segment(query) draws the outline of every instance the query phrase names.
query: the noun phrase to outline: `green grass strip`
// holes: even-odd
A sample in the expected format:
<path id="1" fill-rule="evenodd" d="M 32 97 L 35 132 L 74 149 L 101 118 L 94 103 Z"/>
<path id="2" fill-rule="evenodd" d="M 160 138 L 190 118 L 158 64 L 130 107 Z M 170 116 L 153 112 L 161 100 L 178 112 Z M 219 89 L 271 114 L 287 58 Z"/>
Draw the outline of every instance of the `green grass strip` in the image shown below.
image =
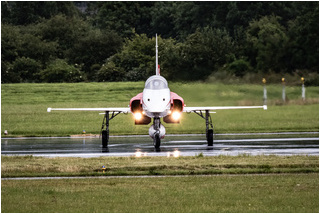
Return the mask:
<path id="1" fill-rule="evenodd" d="M 171 157 L 143 157 L 139 158 L 133 157 L 110 157 L 88 158 L 66 158 L 60 157 L 52 158 L 48 158 L 29 156 L 1 156 L 2 163 L 1 167 L 2 177 L 26 177 L 49 176 L 103 176 L 126 175 L 199 175 L 222 174 L 245 174 L 268 173 L 319 173 L 319 156 L 313 156 L 254 156 L 245 155 L 235 156 L 205 156 L 199 155 L 194 157 L 181 157 L 177 158 Z M 103 172 L 102 166 L 106 166 L 106 170 Z"/>
<path id="2" fill-rule="evenodd" d="M 1 181 L 1 212 L 46 213 L 98 213 L 214 213 L 315 213 L 319 213 L 319 174 L 285 174 L 271 175 L 240 175 L 234 176 L 228 175 L 197 177 L 199 176 L 183 177 L 147 178 L 124 178 L 90 179 L 33 180 Z"/>

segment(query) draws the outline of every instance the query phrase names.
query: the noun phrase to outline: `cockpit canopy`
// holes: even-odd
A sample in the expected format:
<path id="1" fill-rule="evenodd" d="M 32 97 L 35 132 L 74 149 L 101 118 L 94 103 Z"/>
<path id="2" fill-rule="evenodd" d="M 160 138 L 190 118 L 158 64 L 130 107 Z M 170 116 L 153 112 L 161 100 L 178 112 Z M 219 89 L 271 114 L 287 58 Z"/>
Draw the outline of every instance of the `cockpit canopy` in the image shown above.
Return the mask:
<path id="1" fill-rule="evenodd" d="M 145 89 L 159 90 L 164 89 L 168 89 L 168 84 L 165 78 L 161 76 L 157 75 L 154 75 L 147 79 L 147 80 L 145 84 Z"/>

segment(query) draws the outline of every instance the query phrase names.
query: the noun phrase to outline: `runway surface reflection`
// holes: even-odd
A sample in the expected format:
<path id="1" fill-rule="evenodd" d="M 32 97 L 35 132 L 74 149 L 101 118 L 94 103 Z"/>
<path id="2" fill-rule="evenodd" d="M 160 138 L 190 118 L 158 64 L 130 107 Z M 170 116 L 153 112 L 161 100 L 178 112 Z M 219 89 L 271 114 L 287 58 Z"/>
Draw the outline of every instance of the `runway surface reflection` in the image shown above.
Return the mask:
<path id="1" fill-rule="evenodd" d="M 172 156 L 176 155 L 187 156 L 194 156 L 202 153 L 205 156 L 228 155 L 237 155 L 241 154 L 256 155 L 319 155 L 319 136 L 286 136 L 282 135 L 257 137 L 258 136 L 230 135 L 216 135 L 213 147 L 208 147 L 204 135 L 177 135 L 175 136 L 167 136 L 162 140 L 160 152 L 156 152 L 153 146 L 152 139 L 146 136 L 118 136 L 110 137 L 108 152 L 102 151 L 101 139 L 97 138 L 80 137 L 74 138 L 5 138 L 1 139 L 1 155 L 28 155 L 50 157 L 88 157 L 111 156 L 134 156 L 138 155 L 145 156 Z"/>

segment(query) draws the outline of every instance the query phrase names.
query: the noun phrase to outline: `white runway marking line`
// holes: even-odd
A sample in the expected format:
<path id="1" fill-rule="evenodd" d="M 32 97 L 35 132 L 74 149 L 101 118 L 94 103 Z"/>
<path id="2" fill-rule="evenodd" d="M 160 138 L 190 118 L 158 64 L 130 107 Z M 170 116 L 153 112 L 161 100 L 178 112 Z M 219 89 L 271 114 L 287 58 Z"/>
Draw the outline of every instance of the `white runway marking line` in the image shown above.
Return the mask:
<path id="1" fill-rule="evenodd" d="M 276 141 L 274 142 L 281 141 L 319 141 L 319 138 L 273 138 L 271 139 L 248 139 L 230 140 L 214 140 L 214 143 L 221 143 L 238 142 L 267 142 Z M 202 143 L 207 142 L 204 140 L 200 141 L 184 140 L 182 141 L 168 141 L 168 143 L 194 143 L 194 142 L 198 143 Z"/>
<path id="2" fill-rule="evenodd" d="M 201 175 L 151 175 L 131 176 L 85 176 L 65 177 L 25 177 L 5 178 L 1 178 L 2 182 L 4 180 L 51 180 L 51 179 L 55 180 L 66 179 L 101 179 L 130 178 L 157 178 L 178 177 L 176 178 L 183 177 L 206 177 L 227 176 L 233 176 L 231 177 L 238 176 L 274 176 L 279 175 L 277 176 L 296 175 L 302 175 L 300 174 L 284 173 L 272 174 L 274 173 L 267 174 L 269 173 L 265 174 L 261 173 L 263 174 L 221 174 Z"/>
<path id="3" fill-rule="evenodd" d="M 319 134 L 319 132 L 278 132 L 280 133 L 274 132 L 276 133 L 236 133 L 214 134 L 217 136 L 236 136 L 255 135 L 295 135 L 314 134 Z M 75 138 L 73 139 L 82 138 L 99 138 L 99 135 L 95 135 L 93 136 L 79 136 L 59 137 L 16 137 L 6 138 L 2 138 L 3 140 L 10 139 L 19 139 L 23 140 L 30 139 L 66 139 Z M 136 138 L 145 137 L 149 137 L 149 135 L 111 135 L 110 138 L 133 138 L 138 137 Z M 168 137 L 191 136 L 205 136 L 205 134 L 167 134 L 166 136 Z"/>

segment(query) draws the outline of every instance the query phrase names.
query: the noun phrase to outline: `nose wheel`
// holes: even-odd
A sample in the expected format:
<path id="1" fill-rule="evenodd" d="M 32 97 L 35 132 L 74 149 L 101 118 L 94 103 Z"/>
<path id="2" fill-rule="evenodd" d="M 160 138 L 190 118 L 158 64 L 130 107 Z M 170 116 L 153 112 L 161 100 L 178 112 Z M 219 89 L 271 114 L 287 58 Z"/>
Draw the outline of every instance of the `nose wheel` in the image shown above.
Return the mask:
<path id="1" fill-rule="evenodd" d="M 154 146 L 156 151 L 160 151 L 161 138 L 160 137 L 158 133 L 154 135 Z"/>
<path id="2" fill-rule="evenodd" d="M 154 146 L 156 151 L 160 151 L 161 140 L 160 133 L 160 124 L 161 126 L 160 118 L 154 118 L 154 122 L 153 123 L 155 131 L 153 139 L 154 141 Z"/>

